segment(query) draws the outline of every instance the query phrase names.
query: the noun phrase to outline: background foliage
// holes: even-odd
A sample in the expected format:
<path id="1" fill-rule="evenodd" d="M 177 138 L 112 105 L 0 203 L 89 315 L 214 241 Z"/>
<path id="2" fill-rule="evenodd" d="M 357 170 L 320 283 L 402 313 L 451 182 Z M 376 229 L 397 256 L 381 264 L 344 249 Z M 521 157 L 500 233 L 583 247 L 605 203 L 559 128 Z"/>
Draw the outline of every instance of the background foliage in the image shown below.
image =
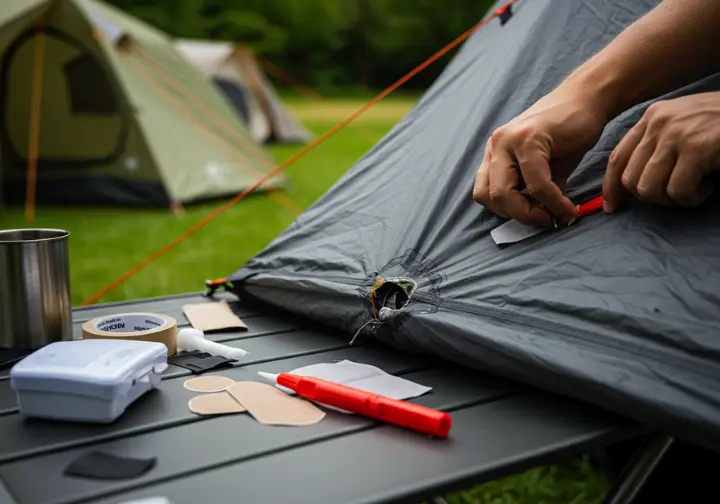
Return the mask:
<path id="1" fill-rule="evenodd" d="M 201 38 L 242 42 L 301 81 L 322 92 L 332 93 L 334 89 L 353 87 L 376 88 L 387 86 L 480 20 L 494 1 L 487 0 L 109 0 L 115 5 L 176 37 Z M 409 83 L 407 87 L 424 88 L 435 80 L 443 65 L 434 65 Z"/>

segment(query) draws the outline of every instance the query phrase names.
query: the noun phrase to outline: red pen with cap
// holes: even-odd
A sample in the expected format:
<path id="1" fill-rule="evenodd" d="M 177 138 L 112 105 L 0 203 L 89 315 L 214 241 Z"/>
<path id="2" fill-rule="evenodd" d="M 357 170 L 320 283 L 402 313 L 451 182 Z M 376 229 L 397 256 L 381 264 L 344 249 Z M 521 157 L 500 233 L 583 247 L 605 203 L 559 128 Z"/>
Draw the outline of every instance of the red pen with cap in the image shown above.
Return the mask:
<path id="1" fill-rule="evenodd" d="M 294 391 L 300 396 L 309 400 L 421 432 L 434 436 L 443 438 L 447 437 L 451 427 L 451 417 L 448 413 L 407 402 L 390 398 L 345 385 L 324 380 L 318 378 L 282 373 L 276 375 L 260 372 L 261 376 L 273 380 L 278 384 Z"/>
<path id="2" fill-rule="evenodd" d="M 577 206 L 578 212 L 580 216 L 585 216 L 593 214 L 602 209 L 604 200 L 602 195 L 588 201 Z"/>
<path id="3" fill-rule="evenodd" d="M 590 215 L 596 213 L 602 209 L 604 200 L 602 195 L 597 197 L 576 206 L 578 213 L 578 217 L 572 219 L 568 222 L 568 226 L 572 225 L 578 218 Z"/>

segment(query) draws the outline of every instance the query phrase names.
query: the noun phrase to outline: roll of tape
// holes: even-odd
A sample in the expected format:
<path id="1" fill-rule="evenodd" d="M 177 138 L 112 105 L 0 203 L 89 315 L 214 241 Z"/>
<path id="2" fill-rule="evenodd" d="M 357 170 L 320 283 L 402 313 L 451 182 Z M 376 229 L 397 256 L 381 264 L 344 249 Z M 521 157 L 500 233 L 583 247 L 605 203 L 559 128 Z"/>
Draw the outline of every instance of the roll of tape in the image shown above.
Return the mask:
<path id="1" fill-rule="evenodd" d="M 176 320 L 168 316 L 152 313 L 122 313 L 95 318 L 83 323 L 82 332 L 83 339 L 128 339 L 144 341 L 159 342 L 165 344 L 168 350 L 168 356 L 174 355 L 177 351 L 177 338 L 176 334 L 177 328 Z"/>

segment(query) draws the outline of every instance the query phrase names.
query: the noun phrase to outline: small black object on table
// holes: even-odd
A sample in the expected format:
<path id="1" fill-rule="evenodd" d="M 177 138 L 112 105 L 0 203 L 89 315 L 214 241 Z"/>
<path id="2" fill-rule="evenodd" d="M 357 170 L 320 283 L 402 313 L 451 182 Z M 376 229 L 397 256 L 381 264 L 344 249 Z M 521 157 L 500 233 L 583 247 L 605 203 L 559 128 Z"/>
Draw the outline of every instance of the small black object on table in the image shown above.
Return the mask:
<path id="1" fill-rule="evenodd" d="M 452 412 L 453 426 L 448 439 L 436 439 L 390 425 L 332 411 L 316 426 L 296 428 L 263 425 L 246 415 L 204 417 L 190 413 L 187 403 L 192 394 L 182 384 L 193 372 L 170 364 L 158 389 L 140 398 L 112 425 L 90 425 L 26 419 L 17 412 L 15 395 L 8 380 L 9 370 L 0 371 L 0 502 L 37 503 L 103 502 L 116 504 L 146 497 L 164 497 L 176 504 L 206 502 L 257 502 L 270 503 L 415 502 L 577 454 L 642 435 L 645 429 L 632 422 L 589 406 L 423 356 L 407 354 L 367 339 L 349 348 L 347 338 L 286 313 L 262 306 L 231 302 L 232 310 L 248 324 L 249 331 L 206 334 L 207 338 L 250 351 L 249 359 L 208 373 L 243 380 L 262 381 L 257 371 L 276 373 L 311 364 L 346 359 L 372 365 L 433 388 L 432 392 L 411 401 Z M 176 318 L 180 327 L 189 325 L 182 313 L 182 304 L 214 301 L 201 293 L 79 308 L 74 311 L 75 336 L 79 338 L 82 323 L 97 316 L 132 311 L 162 313 Z M 87 454 L 97 452 L 154 461 L 146 470 L 131 478 L 83 478 L 66 474 L 67 467 Z"/>

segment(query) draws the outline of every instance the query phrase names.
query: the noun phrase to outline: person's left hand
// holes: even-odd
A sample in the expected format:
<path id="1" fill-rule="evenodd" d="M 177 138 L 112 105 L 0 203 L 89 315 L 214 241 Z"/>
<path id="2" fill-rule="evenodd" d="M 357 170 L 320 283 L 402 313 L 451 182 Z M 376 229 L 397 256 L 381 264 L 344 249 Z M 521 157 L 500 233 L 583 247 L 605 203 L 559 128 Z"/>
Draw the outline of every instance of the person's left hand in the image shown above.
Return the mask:
<path id="1" fill-rule="evenodd" d="M 691 208 L 699 206 L 712 194 L 714 188 L 702 178 L 720 168 L 720 91 L 693 95 L 651 104 L 641 119 L 626 135 L 611 154 L 603 185 L 604 210 L 609 213 L 614 212 L 625 197 L 631 194 L 645 202 L 668 206 L 675 205 Z"/>

